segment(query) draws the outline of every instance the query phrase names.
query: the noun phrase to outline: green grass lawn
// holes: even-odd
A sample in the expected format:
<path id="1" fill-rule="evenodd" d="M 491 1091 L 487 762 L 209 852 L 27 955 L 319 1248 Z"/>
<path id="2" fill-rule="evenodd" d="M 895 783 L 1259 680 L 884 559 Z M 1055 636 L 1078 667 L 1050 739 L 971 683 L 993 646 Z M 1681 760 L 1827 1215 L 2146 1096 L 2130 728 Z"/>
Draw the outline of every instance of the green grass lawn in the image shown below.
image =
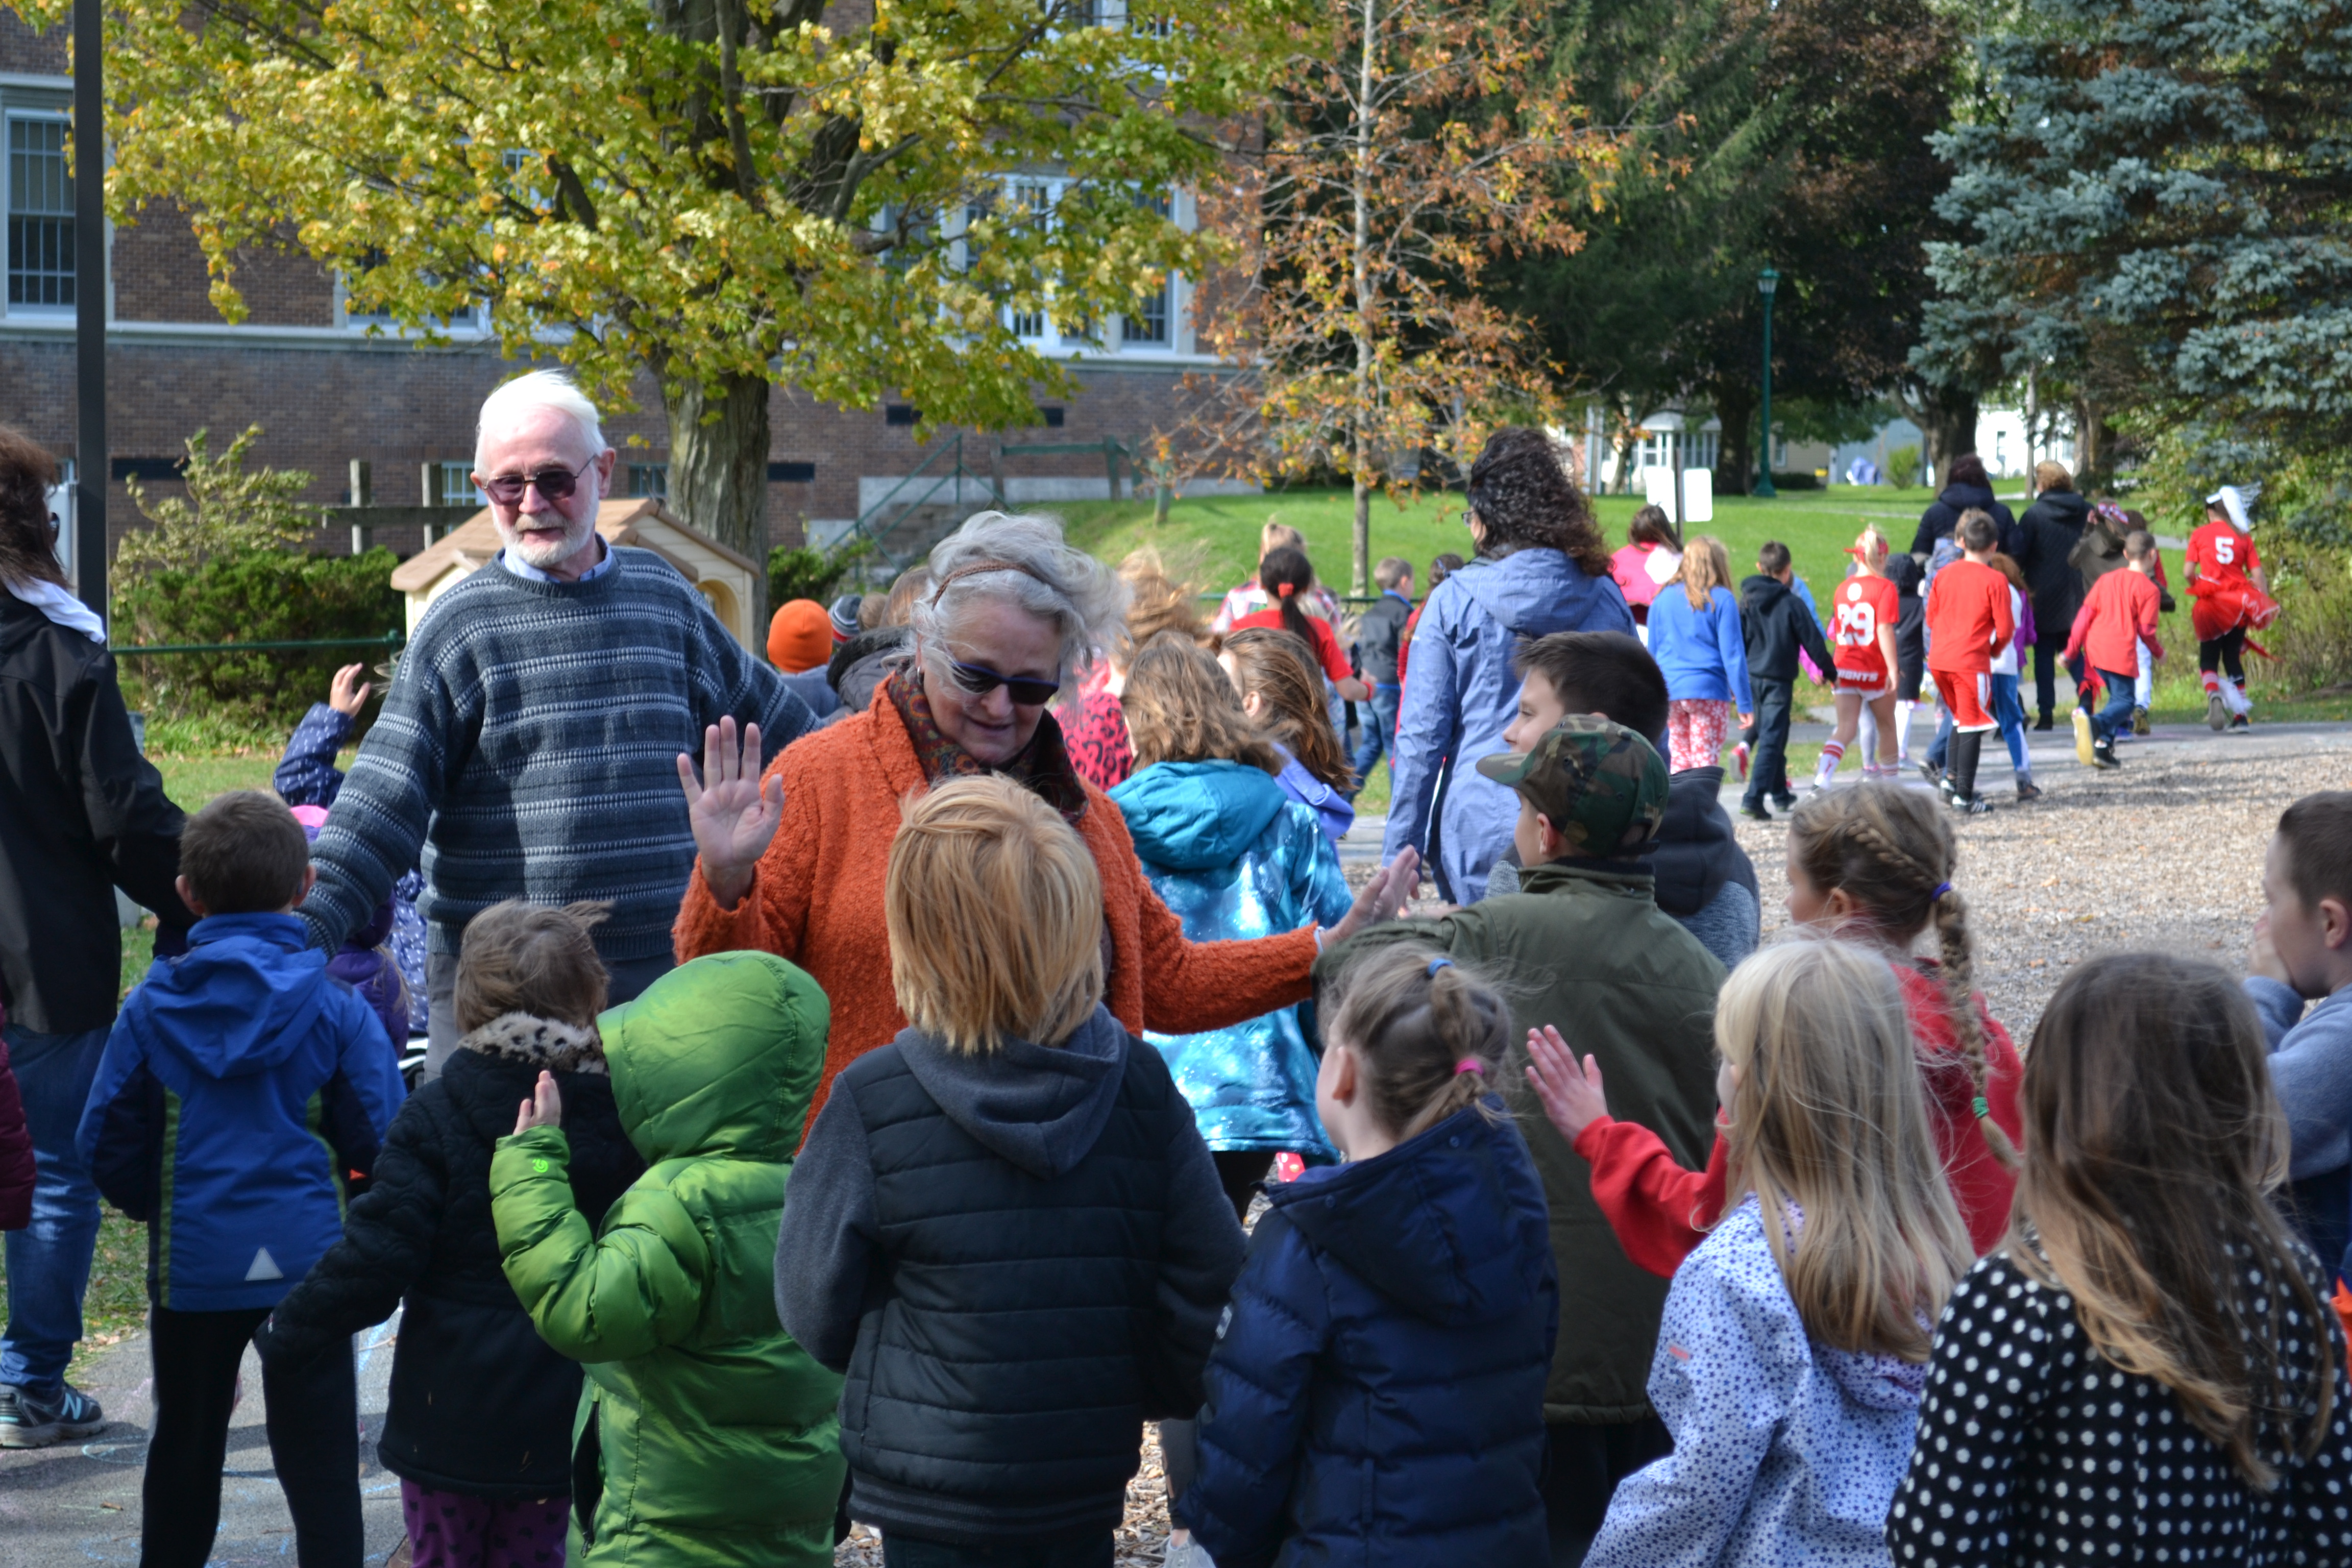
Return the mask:
<path id="1" fill-rule="evenodd" d="M 1345 589 L 1350 570 L 1353 502 L 1346 490 L 1322 489 L 1180 500 L 1165 527 L 1154 526 L 1150 500 L 1061 503 L 1072 542 L 1114 563 L 1138 545 L 1156 545 L 1173 563 L 1196 573 L 1202 587 L 1221 591 L 1243 581 L 1255 568 L 1259 529 L 1271 519 L 1300 529 L 1321 576 L 1337 589 Z M 1789 492 L 1770 500 L 1716 496 L 1714 521 L 1691 526 L 1694 533 L 1711 533 L 1725 540 L 1737 576 L 1753 572 L 1757 547 L 1774 538 L 1790 546 L 1798 573 L 1821 592 L 1843 578 L 1848 559 L 1843 553 L 1866 521 L 1875 523 L 1901 550 L 1933 493 L 1923 489 L 1842 487 L 1823 491 Z M 1395 553 L 1413 562 L 1418 578 L 1440 552 L 1471 552 L 1460 493 L 1438 493 L 1410 498 L 1404 505 L 1375 497 L 1370 521 L 1372 559 Z M 1621 544 L 1641 498 L 1612 495 L 1596 498 L 1599 519 L 1612 549 Z"/>

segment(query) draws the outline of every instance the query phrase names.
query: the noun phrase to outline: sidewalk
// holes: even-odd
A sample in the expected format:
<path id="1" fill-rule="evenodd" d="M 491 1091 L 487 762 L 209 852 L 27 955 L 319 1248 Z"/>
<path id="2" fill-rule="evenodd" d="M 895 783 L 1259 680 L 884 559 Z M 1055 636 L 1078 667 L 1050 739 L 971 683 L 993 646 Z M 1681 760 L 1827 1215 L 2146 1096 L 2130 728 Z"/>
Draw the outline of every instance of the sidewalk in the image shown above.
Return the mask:
<path id="1" fill-rule="evenodd" d="M 148 1340 L 141 1333 L 96 1355 L 78 1384 L 100 1400 L 110 1419 L 107 1426 L 89 1441 L 31 1451 L 0 1450 L 0 1561 L 8 1568 L 81 1568 L 89 1564 L 136 1564 L 140 1558 L 141 1482 L 152 1407 Z M 241 1372 L 243 1395 L 233 1418 L 224 1474 L 220 1531 L 207 1568 L 281 1568 L 294 1560 L 291 1524 L 273 1469 L 265 1430 L 258 1356 L 248 1347 Z M 383 1426 L 394 1342 L 400 1319 L 395 1317 L 355 1340 L 362 1416 L 360 1481 L 370 1563 L 383 1563 L 404 1537 L 397 1480 L 375 1463 L 374 1446 Z"/>

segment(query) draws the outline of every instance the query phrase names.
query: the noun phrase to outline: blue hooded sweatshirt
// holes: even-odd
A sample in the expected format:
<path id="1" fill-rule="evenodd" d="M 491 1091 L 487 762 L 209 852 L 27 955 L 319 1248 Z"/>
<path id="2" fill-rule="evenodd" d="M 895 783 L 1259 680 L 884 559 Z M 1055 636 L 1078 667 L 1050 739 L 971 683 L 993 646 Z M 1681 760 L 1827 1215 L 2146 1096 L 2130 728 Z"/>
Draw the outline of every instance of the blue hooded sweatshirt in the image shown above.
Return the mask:
<path id="1" fill-rule="evenodd" d="M 1609 576 L 1591 577 L 1559 551 L 1531 547 L 1497 559 L 1480 558 L 1447 578 L 1426 599 L 1410 649 L 1393 767 L 1393 789 L 1381 855 L 1384 865 L 1410 846 L 1427 856 L 1433 816 L 1438 824 L 1438 857 L 1431 870 L 1452 902 L 1473 903 L 1485 895 L 1487 870 L 1510 847 L 1519 807 L 1515 793 L 1475 772 L 1475 761 L 1505 749 L 1501 735 L 1515 715 L 1519 684 L 1512 663 L 1519 642 L 1560 631 L 1614 631 L 1633 635 L 1633 622 L 1618 585 Z"/>
<path id="2" fill-rule="evenodd" d="M 1558 1315 L 1558 1290 L 1542 1186 L 1516 1125 L 1490 1110 L 1465 1109 L 1376 1158 L 1312 1172 L 1271 1190 L 1208 1365 L 1196 1478 L 1180 1509 L 1219 1568 L 1296 1565 L 1542 1564 L 1549 1560 L 1538 1481 L 1547 1444 L 1542 1410 Z"/>
<path id="3" fill-rule="evenodd" d="M 394 1048 L 370 1005 L 328 974 L 328 954 L 310 949 L 303 922 L 288 913 L 213 915 L 194 925 L 185 956 L 158 960 L 121 1009 L 106 1045 L 78 1132 L 78 1146 L 107 1200 L 149 1226 L 151 1300 L 183 1312 L 273 1307 L 341 1236 L 346 1173 L 371 1171 L 381 1139 L 404 1096 Z"/>
<path id="4" fill-rule="evenodd" d="M 2352 988 L 2338 992 L 2308 1005 L 2291 987 L 2264 976 L 2251 976 L 2242 982 L 2264 1025 L 2274 1090 L 2288 1119 L 2291 1138 L 2290 1173 L 2296 1221 L 2306 1242 L 2338 1272 L 2352 1265 Z"/>
<path id="5" fill-rule="evenodd" d="M 1328 925 L 1344 917 L 1352 901 L 1335 851 L 1310 808 L 1294 802 L 1275 779 L 1249 764 L 1227 761 L 1152 763 L 1109 793 L 1124 816 L 1146 879 L 1193 942 L 1246 939 L 1283 933 L 1311 922 Z M 1317 1058 L 1301 1004 L 1215 1031 L 1177 1036 L 1146 1032 L 1193 1110 L 1202 1136 L 1213 1151 L 1292 1151 L 1317 1164 L 1336 1159 L 1314 1107 Z"/>

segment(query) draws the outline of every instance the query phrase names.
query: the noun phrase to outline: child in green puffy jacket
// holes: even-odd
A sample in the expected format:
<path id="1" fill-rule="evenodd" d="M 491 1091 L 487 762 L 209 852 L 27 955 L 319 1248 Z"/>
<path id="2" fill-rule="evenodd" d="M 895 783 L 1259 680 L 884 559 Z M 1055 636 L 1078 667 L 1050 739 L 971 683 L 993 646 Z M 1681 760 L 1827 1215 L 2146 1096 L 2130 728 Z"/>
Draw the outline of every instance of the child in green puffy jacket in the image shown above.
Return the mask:
<path id="1" fill-rule="evenodd" d="M 575 1448 L 597 1444 L 595 1479 L 575 1465 L 573 1563 L 594 1568 L 680 1564 L 830 1564 L 845 1472 L 836 1418 L 842 1379 L 815 1363 L 778 1324 L 772 1268 L 792 1157 L 824 1059 L 830 1005 L 818 985 L 794 965 L 770 954 L 735 952 L 694 960 L 598 1019 L 622 1125 L 650 1166 L 594 1231 L 572 1203 L 556 1086 L 546 1075 L 493 1158 L 489 1186 L 505 1273 L 540 1331 L 557 1351 L 588 1364 Z"/>

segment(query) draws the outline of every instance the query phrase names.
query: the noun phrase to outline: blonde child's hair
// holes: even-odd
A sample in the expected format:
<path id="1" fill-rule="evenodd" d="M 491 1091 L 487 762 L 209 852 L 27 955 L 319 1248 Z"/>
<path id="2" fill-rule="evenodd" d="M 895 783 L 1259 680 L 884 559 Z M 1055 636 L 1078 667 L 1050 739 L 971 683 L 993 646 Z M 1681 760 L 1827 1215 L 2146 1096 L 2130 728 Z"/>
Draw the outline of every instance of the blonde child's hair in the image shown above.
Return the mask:
<path id="1" fill-rule="evenodd" d="M 1858 559 L 1869 571 L 1875 573 L 1882 569 L 1890 552 L 1890 546 L 1885 535 L 1874 525 L 1866 523 L 1854 542 L 1860 553 Z"/>
<path id="2" fill-rule="evenodd" d="M 1348 1044 L 1364 1064 L 1370 1110 L 1401 1142 L 1482 1100 L 1500 1085 L 1499 1070 L 1511 1037 L 1511 1011 L 1500 990 L 1478 973 L 1424 944 L 1402 943 L 1375 950 L 1350 963 L 1337 980 L 1338 1004 L 1327 1016 L 1326 1041 Z"/>
<path id="3" fill-rule="evenodd" d="M 989 774 L 941 783 L 907 805 L 887 858 L 885 906 L 894 995 L 911 1024 L 963 1054 L 989 1054 L 1013 1038 L 1053 1047 L 1066 1041 L 1093 1013 L 1104 992 L 1100 874 L 1078 833 L 1036 795 L 1011 780 Z"/>
<path id="4" fill-rule="evenodd" d="M 1270 740 L 1285 748 L 1316 778 L 1339 791 L 1352 791 L 1356 783 L 1349 762 L 1329 719 L 1320 667 L 1310 646 L 1284 629 L 1260 626 L 1231 632 L 1223 639 L 1221 651 L 1233 657 L 1242 697 L 1256 692 L 1263 707 L 1255 722 Z"/>
<path id="5" fill-rule="evenodd" d="M 1260 561 L 1278 548 L 1289 547 L 1305 554 L 1307 548 L 1304 534 L 1296 528 L 1270 519 L 1262 526 L 1259 556 Z"/>
<path id="6" fill-rule="evenodd" d="M 1202 630 L 1194 596 L 1193 584 L 1179 571 L 1170 565 L 1156 547 L 1142 546 L 1130 552 L 1121 563 L 1118 574 L 1129 585 L 1133 596 L 1108 652 L 1112 667 L 1124 672 L 1131 663 L 1138 650 L 1160 635 L 1172 632 L 1197 642 Z"/>
<path id="7" fill-rule="evenodd" d="M 1901 992 L 1883 957 L 1854 945 L 1820 938 L 1798 938 L 1760 951 L 1733 971 L 1717 999 L 1714 1027 L 1718 1051 L 1738 1072 L 1727 1126 L 1729 1193 L 1756 1192 L 1776 1262 L 1810 1336 L 1834 1348 L 1926 1361 L 1936 1316 L 1975 1256 L 1937 1156 Z"/>
<path id="8" fill-rule="evenodd" d="M 1134 655 L 1120 703 L 1139 769 L 1162 762 L 1236 761 L 1278 775 L 1284 766 L 1276 747 L 1251 723 L 1229 679 L 1213 658 L 1181 634 L 1162 633 Z"/>
<path id="9" fill-rule="evenodd" d="M 1974 995 L 1973 944 L 1966 900 L 1953 885 L 1958 845 L 1948 823 L 1928 795 L 1887 783 L 1865 783 L 1847 789 L 1813 793 L 1790 815 L 1788 837 L 1790 857 L 1822 895 L 1843 887 L 1863 910 L 1857 921 L 1875 941 L 1904 946 L 1932 923 L 1937 933 L 1940 975 L 1952 1026 L 1972 1081 L 1978 1121 L 1989 1146 L 2004 1169 L 2017 1169 L 2017 1149 L 1986 1109 L 1987 1042 Z"/>
<path id="10" fill-rule="evenodd" d="M 1729 589 L 1733 586 L 1727 548 L 1718 537 L 1703 535 L 1691 537 L 1684 554 L 1678 576 L 1688 602 L 1694 609 L 1706 609 L 1715 587 Z"/>
<path id="11" fill-rule="evenodd" d="M 458 1028 L 468 1033 L 512 1012 L 555 1020 L 592 1030 L 608 998 L 608 974 L 593 946 L 593 931 L 611 912 L 609 901 L 578 901 L 558 908 L 534 905 L 521 900 L 509 900 L 492 905 L 471 920 L 464 930 L 453 1001 Z"/>
<path id="12" fill-rule="evenodd" d="M 2024 1274 L 2070 1296 L 2083 1331 L 2103 1360 L 2172 1389 L 2189 1422 L 2226 1453 L 2248 1484 L 2268 1492 L 2285 1457 L 2315 1455 L 2328 1427 L 2340 1331 L 2273 1200 L 2288 1176 L 2289 1128 L 2273 1089 L 2261 1022 L 2238 980 L 2216 965 L 2168 954 L 2105 954 L 2074 969 L 2049 1001 L 2032 1037 L 2020 1097 L 2028 1145 L 2004 1250 Z M 2315 1355 L 2299 1368 L 2284 1353 L 2286 1342 L 2316 1340 Z"/>

